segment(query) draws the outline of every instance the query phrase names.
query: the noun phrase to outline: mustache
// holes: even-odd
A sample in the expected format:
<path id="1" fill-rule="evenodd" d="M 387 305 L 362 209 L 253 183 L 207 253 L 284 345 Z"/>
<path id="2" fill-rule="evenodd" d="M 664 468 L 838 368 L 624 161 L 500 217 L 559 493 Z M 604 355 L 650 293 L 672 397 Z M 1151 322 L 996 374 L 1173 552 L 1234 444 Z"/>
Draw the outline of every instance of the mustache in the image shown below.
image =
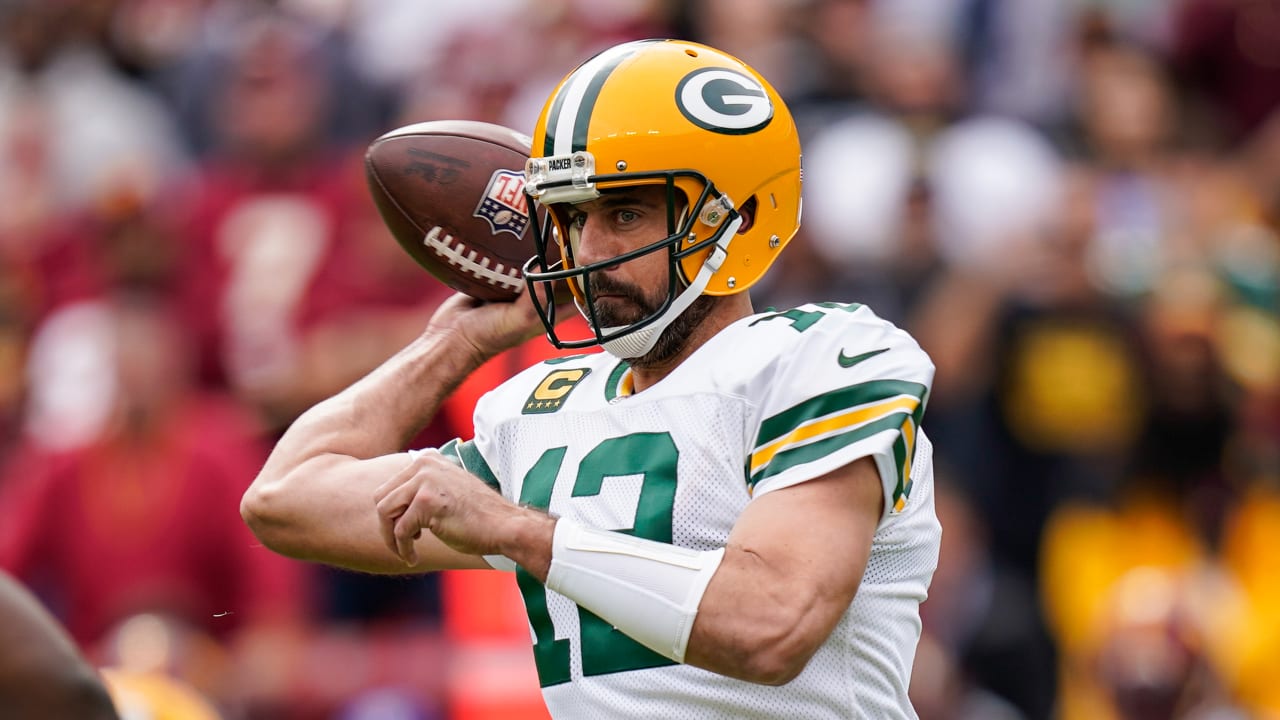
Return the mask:
<path id="1" fill-rule="evenodd" d="M 635 303 L 643 305 L 647 304 L 644 293 L 637 286 L 606 276 L 601 275 L 597 277 L 588 276 L 583 279 L 584 294 L 589 294 L 593 299 L 602 295 L 617 295 Z"/>

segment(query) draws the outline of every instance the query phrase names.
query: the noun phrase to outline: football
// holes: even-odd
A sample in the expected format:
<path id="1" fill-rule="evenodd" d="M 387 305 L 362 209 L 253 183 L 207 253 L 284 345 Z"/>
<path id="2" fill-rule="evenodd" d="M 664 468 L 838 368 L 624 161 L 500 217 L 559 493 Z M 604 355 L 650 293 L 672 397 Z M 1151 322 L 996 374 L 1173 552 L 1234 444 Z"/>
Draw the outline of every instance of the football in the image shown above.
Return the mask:
<path id="1" fill-rule="evenodd" d="M 368 185 L 379 212 L 395 239 L 412 258 L 447 286 L 483 301 L 511 301 L 523 287 L 521 268 L 535 251 L 524 187 L 524 167 L 530 151 L 530 138 L 503 126 L 476 121 L 452 120 L 416 123 L 386 133 L 371 143 L 364 158 Z"/>

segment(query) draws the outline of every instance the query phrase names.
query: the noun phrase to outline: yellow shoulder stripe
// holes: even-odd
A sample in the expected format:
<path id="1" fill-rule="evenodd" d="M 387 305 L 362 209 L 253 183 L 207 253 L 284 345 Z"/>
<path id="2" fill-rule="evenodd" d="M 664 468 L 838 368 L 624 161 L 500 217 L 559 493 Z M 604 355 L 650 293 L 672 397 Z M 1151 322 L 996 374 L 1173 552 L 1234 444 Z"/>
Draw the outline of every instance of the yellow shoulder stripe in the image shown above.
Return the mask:
<path id="1" fill-rule="evenodd" d="M 776 454 L 789 446 L 800 443 L 823 434 L 846 429 L 877 420 L 892 413 L 905 411 L 909 414 L 915 411 L 921 402 L 918 397 L 905 395 L 888 399 L 803 425 L 768 444 L 759 448 L 752 453 L 750 472 L 752 476 L 769 463 Z M 914 441 L 914 432 L 910 440 Z"/>

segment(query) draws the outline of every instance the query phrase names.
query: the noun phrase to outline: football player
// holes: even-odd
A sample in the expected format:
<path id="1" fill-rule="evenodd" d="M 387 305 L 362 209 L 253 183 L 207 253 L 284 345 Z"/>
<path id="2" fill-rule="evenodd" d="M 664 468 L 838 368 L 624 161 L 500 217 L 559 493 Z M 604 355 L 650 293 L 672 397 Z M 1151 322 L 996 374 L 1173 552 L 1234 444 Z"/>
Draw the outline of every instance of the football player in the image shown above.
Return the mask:
<path id="1" fill-rule="evenodd" d="M 458 295 L 441 307 L 420 338 L 369 376 L 303 415 L 282 439 L 242 503 L 245 518 L 268 546 L 290 555 L 379 573 L 489 567 L 513 572 L 525 600 L 544 700 L 557 718 L 914 718 L 907 691 L 924 599 L 936 564 L 941 531 L 933 509 L 931 448 L 920 426 L 933 374 L 933 364 L 913 339 L 856 302 L 825 302 L 757 313 L 748 294 L 793 236 L 801 219 L 801 152 L 792 116 L 774 89 L 752 69 L 720 51 L 690 42 L 653 40 L 620 44 L 583 63 L 559 84 L 541 112 L 526 173 L 526 193 L 550 212 L 520 300 L 486 305 Z M 532 366 L 481 399 L 475 413 L 475 436 L 434 449 L 398 452 L 454 386 L 483 360 L 537 332 L 545 332 L 555 345 L 593 351 Z M 552 285 L 567 282 L 591 332 L 581 337 L 560 337 Z"/>

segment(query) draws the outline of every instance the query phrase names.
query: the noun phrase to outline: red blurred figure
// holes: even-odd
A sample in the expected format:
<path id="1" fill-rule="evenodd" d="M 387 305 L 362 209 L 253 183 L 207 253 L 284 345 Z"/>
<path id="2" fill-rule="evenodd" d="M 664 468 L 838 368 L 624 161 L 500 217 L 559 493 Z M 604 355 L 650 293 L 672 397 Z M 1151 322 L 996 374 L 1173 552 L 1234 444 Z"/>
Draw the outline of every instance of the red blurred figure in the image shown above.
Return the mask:
<path id="1" fill-rule="evenodd" d="M 0 488 L 0 563 L 37 591 L 83 647 L 90 647 L 120 620 L 142 611 L 169 615 L 205 633 L 222 638 L 255 623 L 298 619 L 302 566 L 279 559 L 258 545 L 240 522 L 237 511 L 240 495 L 264 457 L 253 422 L 222 398 L 193 394 L 190 384 L 190 354 L 174 318 L 147 296 L 111 299 L 105 306 L 107 343 L 96 360 L 108 368 L 100 375 L 112 400 L 104 428 L 85 444 L 50 452 L 31 446 L 11 465 Z"/>
<path id="2" fill-rule="evenodd" d="M 328 144 L 322 130 L 334 104 L 324 79 L 314 70 L 319 49 L 308 34 L 282 17 L 267 16 L 247 25 L 224 67 L 210 110 L 219 146 L 202 169 L 185 213 L 184 305 L 190 328 L 199 335 L 204 384 L 227 387 L 261 412 L 269 426 L 285 423 L 297 412 L 378 364 L 426 321 L 416 310 L 433 308 L 445 291 L 403 254 L 377 218 L 354 151 Z"/>

